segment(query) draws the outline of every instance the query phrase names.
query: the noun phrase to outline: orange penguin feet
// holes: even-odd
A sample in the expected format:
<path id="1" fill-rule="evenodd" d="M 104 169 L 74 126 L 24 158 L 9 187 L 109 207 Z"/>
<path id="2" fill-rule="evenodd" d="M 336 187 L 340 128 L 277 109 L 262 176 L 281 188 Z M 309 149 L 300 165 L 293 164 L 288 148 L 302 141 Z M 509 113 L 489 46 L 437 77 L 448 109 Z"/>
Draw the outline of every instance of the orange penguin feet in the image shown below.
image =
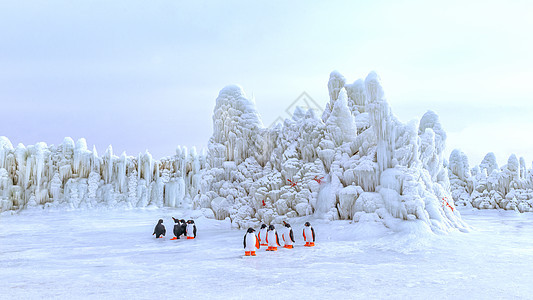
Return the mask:
<path id="1" fill-rule="evenodd" d="M 245 256 L 250 256 L 250 251 L 245 251 Z"/>
<path id="2" fill-rule="evenodd" d="M 187 237 L 187 239 L 194 239 L 194 237 Z"/>
<path id="3" fill-rule="evenodd" d="M 278 250 L 277 247 L 272 247 L 272 250 L 270 251 L 277 251 Z"/>
<path id="4" fill-rule="evenodd" d="M 177 237 L 174 237 L 169 240 L 177 240 Z"/>
<path id="5" fill-rule="evenodd" d="M 314 247 L 315 245 L 314 241 L 313 243 L 312 241 L 310 244 L 310 247 Z"/>
<path id="6" fill-rule="evenodd" d="M 256 256 L 256 252 L 255 251 L 251 251 L 251 256 Z"/>

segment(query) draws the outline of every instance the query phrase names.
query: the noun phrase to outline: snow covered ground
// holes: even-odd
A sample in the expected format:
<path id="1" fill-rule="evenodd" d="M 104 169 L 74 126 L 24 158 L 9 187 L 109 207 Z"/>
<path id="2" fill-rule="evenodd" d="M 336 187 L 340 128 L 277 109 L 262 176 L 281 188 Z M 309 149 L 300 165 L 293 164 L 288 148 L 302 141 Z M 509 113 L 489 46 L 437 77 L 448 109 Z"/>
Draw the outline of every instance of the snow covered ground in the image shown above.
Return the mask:
<path id="1" fill-rule="evenodd" d="M 0 215 L 0 291 L 2 299 L 58 298 L 63 299 L 154 299 L 158 298 L 205 299 L 417 299 L 462 299 L 533 298 L 533 214 L 494 210 L 462 210 L 463 219 L 473 228 L 470 233 L 455 232 L 449 235 L 438 235 L 424 232 L 417 234 L 393 233 L 378 223 L 351 224 L 347 221 L 330 222 L 305 218 L 291 220 L 297 244 L 294 249 L 281 249 L 277 252 L 267 252 L 262 248 L 256 257 L 243 257 L 242 242 L 244 231 L 230 228 L 229 222 L 197 218 L 198 236 L 196 240 L 170 240 L 172 229 L 171 217 L 188 218 L 196 213 L 175 209 L 138 209 L 132 210 L 47 211 L 27 210 L 15 215 Z M 317 247 L 303 248 L 302 224 L 309 219 L 317 233 Z M 151 235 L 158 218 L 163 218 L 167 229 L 167 238 L 157 240 Z"/>

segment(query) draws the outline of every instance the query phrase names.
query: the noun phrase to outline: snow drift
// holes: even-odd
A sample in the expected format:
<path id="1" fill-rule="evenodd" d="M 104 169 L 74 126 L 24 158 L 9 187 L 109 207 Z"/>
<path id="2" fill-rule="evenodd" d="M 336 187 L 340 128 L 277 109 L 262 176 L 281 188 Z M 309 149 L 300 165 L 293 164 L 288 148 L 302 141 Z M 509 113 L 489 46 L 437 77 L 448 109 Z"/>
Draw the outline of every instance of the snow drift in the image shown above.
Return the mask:
<path id="1" fill-rule="evenodd" d="M 41 205 L 48 207 L 66 206 L 72 208 L 103 206 L 143 207 L 148 206 L 193 207 L 209 218 L 229 219 L 235 227 L 257 226 L 259 222 L 280 223 L 289 218 L 313 215 L 331 220 L 344 219 L 357 221 L 380 222 L 391 228 L 412 228 L 411 224 L 430 231 L 444 232 L 465 226 L 452 201 L 448 171 L 443 158 L 446 136 L 435 113 L 427 112 L 420 120 L 404 124 L 392 114 L 377 74 L 373 72 L 364 79 L 349 84 L 339 72 L 332 72 L 328 84 L 330 99 L 322 116 L 316 116 L 313 110 L 305 111 L 298 107 L 293 116 L 274 128 L 265 128 L 254 104 L 239 86 L 226 86 L 218 95 L 213 115 L 213 133 L 206 153 L 198 154 L 194 149 L 178 148 L 176 155 L 156 161 L 147 153 L 134 157 L 123 154 L 119 157 L 114 155 L 111 146 L 101 158 L 94 149 L 89 151 L 83 138 L 76 143 L 68 137 L 60 146 L 48 146 L 43 143 L 27 147 L 20 145 L 14 148 L 6 137 L 0 138 L 0 195 L 2 211 Z M 462 166 L 452 167 L 452 173 L 462 172 Z"/>

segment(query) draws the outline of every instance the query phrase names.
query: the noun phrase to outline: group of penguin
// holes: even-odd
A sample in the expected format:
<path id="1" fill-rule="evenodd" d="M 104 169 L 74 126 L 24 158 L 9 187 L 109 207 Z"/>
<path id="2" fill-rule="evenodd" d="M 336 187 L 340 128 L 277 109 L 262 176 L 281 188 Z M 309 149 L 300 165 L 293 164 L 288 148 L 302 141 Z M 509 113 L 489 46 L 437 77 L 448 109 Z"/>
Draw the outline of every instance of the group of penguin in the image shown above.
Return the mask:
<path id="1" fill-rule="evenodd" d="M 277 251 L 277 247 L 280 246 L 278 234 L 274 225 L 267 226 L 266 224 L 262 224 L 258 235 L 255 234 L 255 229 L 249 227 L 244 237 L 244 242 L 245 256 L 256 256 L 256 249 L 258 249 L 262 246 L 267 246 L 266 251 Z M 284 221 L 285 230 L 282 234 L 282 239 L 284 243 L 283 248 L 292 249 L 295 242 L 294 238 L 294 234 L 290 224 Z M 306 247 L 311 247 L 315 246 L 315 231 L 309 222 L 306 222 L 303 231 L 303 235 Z"/>
<path id="2" fill-rule="evenodd" d="M 194 239 L 196 236 L 196 228 L 194 220 L 190 220 L 186 221 L 183 219 L 177 219 L 173 217 L 172 218 L 174 221 L 174 226 L 173 230 L 174 236 L 171 240 L 176 240 L 183 236 L 189 239 Z M 160 219 L 155 227 L 153 235 L 157 238 L 163 238 L 166 234 L 166 230 L 163 224 L 163 219 Z"/>
<path id="3" fill-rule="evenodd" d="M 245 256 L 256 256 L 256 249 L 258 249 L 262 246 L 267 246 L 266 251 L 277 251 L 277 247 L 280 246 L 279 237 L 274 225 L 267 226 L 266 224 L 262 224 L 258 235 L 255 234 L 255 229 L 249 227 L 243 241 L 245 252 Z M 171 217 L 174 221 L 174 226 L 173 230 L 174 236 L 171 240 L 176 240 L 183 236 L 189 239 L 194 239 L 196 236 L 196 226 L 193 220 L 175 219 L 177 218 Z M 283 248 L 292 249 L 295 242 L 293 231 L 290 224 L 284 221 L 285 230 L 282 234 L 282 239 L 284 243 Z M 304 224 L 303 235 L 306 247 L 311 247 L 315 246 L 315 231 L 308 221 Z M 153 235 L 157 238 L 163 238 L 166 234 L 166 230 L 163 224 L 163 219 L 159 219 L 158 224 L 155 226 Z"/>

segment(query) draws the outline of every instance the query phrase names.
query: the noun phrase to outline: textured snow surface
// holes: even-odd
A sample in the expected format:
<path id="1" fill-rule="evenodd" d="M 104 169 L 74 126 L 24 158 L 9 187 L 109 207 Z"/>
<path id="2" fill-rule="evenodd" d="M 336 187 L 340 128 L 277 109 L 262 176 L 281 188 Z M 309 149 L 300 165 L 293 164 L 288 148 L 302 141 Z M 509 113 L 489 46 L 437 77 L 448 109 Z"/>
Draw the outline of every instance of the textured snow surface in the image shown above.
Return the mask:
<path id="1" fill-rule="evenodd" d="M 330 221 L 305 217 L 290 220 L 295 233 L 296 244 L 293 250 L 283 249 L 273 253 L 260 249 L 257 257 L 243 257 L 242 243 L 245 230 L 232 229 L 229 221 L 219 221 L 202 217 L 200 212 L 169 209 L 155 209 L 60 211 L 28 209 L 15 215 L 0 215 L 0 289 L 3 299 L 28 299 L 43 298 L 66 299 L 147 299 L 179 297 L 185 299 L 412 299 L 528 299 L 533 293 L 531 279 L 533 275 L 533 215 L 499 210 L 461 210 L 462 216 L 473 228 L 470 233 L 453 232 L 443 235 L 405 228 L 394 232 L 374 220 L 352 224 L 348 221 Z M 157 241 L 151 234 L 158 219 L 163 217 L 167 232 L 171 232 L 172 217 L 195 218 L 198 229 L 198 239 L 170 241 L 170 235 Z M 302 227 L 309 219 L 317 233 L 316 248 L 303 248 Z"/>

